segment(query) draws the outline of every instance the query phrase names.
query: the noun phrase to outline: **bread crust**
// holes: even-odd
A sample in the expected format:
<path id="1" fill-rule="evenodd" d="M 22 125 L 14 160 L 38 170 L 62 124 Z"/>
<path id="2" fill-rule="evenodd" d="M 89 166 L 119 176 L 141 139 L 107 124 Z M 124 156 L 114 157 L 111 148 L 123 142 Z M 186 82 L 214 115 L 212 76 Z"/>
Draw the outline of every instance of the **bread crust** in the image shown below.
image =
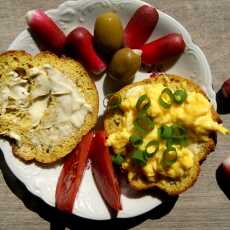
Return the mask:
<path id="1" fill-rule="evenodd" d="M 16 68 L 21 67 L 26 70 L 32 67 L 36 67 L 41 66 L 45 64 L 50 64 L 61 72 L 69 79 L 73 81 L 76 87 L 80 88 L 83 95 L 86 101 L 91 107 L 92 111 L 87 114 L 85 118 L 84 123 L 80 128 L 64 139 L 60 142 L 56 143 L 50 152 L 48 154 L 43 148 L 33 145 L 25 131 L 22 135 L 23 142 L 20 146 L 15 143 L 17 142 L 12 142 L 12 149 L 14 154 L 20 158 L 26 161 L 36 160 L 36 161 L 47 164 L 52 163 L 56 161 L 70 153 L 74 148 L 81 140 L 82 136 L 88 133 L 90 129 L 94 127 L 97 121 L 98 112 L 99 108 L 99 99 L 97 90 L 95 84 L 81 64 L 70 58 L 64 57 L 58 57 L 54 54 L 49 52 L 42 52 L 34 56 L 34 57 L 24 51 L 8 51 L 0 54 L 0 66 L 7 66 L 4 70 L 0 71 L 0 79 L 1 81 L 1 76 Z M 10 130 L 14 130 L 14 127 L 7 127 L 4 125 L 0 114 L 0 133 L 5 133 Z"/>
<path id="2" fill-rule="evenodd" d="M 132 179 L 128 181 L 131 187 L 137 190 L 144 190 L 152 188 L 158 188 L 164 191 L 170 195 L 177 195 L 185 191 L 193 185 L 197 179 L 200 171 L 200 165 L 203 160 L 205 160 L 209 153 L 215 150 L 216 143 L 215 138 L 216 132 L 211 132 L 207 142 L 203 143 L 199 145 L 199 150 L 200 150 L 198 154 L 194 154 L 194 161 L 195 163 L 192 169 L 190 170 L 188 175 L 181 181 L 174 181 L 174 184 L 165 178 L 163 178 L 156 182 L 150 182 L 134 171 L 130 172 L 135 175 Z M 190 90 L 198 92 L 204 95 L 208 100 L 208 98 L 202 89 L 195 83 L 191 80 L 186 78 L 174 75 L 166 74 L 160 74 L 162 75 L 155 76 L 145 80 L 128 85 L 123 88 L 114 94 L 115 95 L 120 96 L 125 95 L 128 90 L 136 86 L 150 84 L 154 82 L 158 82 L 162 83 L 166 85 L 175 84 L 180 84 L 184 81 L 186 82 Z M 104 121 L 104 125 L 107 135 L 109 135 L 116 131 L 117 127 L 115 127 L 113 119 L 115 115 L 119 117 L 118 112 L 111 111 L 107 111 Z M 214 120 L 219 123 L 222 123 L 221 119 L 212 106 L 212 115 Z M 129 174 L 129 169 L 127 169 L 126 173 Z"/>

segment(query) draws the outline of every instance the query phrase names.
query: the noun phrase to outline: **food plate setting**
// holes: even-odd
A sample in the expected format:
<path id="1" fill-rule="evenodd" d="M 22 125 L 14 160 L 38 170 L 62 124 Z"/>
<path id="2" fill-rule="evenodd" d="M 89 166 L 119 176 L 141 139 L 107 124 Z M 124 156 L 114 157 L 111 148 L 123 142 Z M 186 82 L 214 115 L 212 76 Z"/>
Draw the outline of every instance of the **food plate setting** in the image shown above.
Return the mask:
<path id="1" fill-rule="evenodd" d="M 50 205 L 54 207 L 57 207 L 65 211 L 70 211 L 65 205 L 70 205 L 72 214 L 85 218 L 96 220 L 107 220 L 112 218 L 108 205 L 118 211 L 117 218 L 128 218 L 137 216 L 147 212 L 159 206 L 163 201 L 160 196 L 153 195 L 156 193 L 151 193 L 151 188 L 155 186 L 159 188 L 170 195 L 176 195 L 187 189 L 186 185 L 181 190 L 176 188 L 164 189 L 168 186 L 164 184 L 166 180 L 155 182 L 149 181 L 145 183 L 142 180 L 142 176 L 138 177 L 139 175 L 132 171 L 132 170 L 129 164 L 126 168 L 122 162 L 122 167 L 124 171 L 128 171 L 129 180 L 127 182 L 127 176 L 124 177 L 120 183 L 120 189 L 116 182 L 115 173 L 111 172 L 111 168 L 103 165 L 103 162 L 111 161 L 110 153 L 101 159 L 95 154 L 90 153 L 90 160 L 88 161 L 87 157 L 90 151 L 88 144 L 89 140 L 95 139 L 94 144 L 94 149 L 98 155 L 100 151 L 104 153 L 109 153 L 109 147 L 111 152 L 115 153 L 112 158 L 114 164 L 115 172 L 119 170 L 118 164 L 121 164 L 121 161 L 126 160 L 130 162 L 130 158 L 124 159 L 127 155 L 120 155 L 116 153 L 124 151 L 123 147 L 117 147 L 115 143 L 120 137 L 124 139 L 123 134 L 120 130 L 112 132 L 109 127 L 111 120 L 120 112 L 116 112 L 118 104 L 122 104 L 122 112 L 124 117 L 129 115 L 124 104 L 129 102 L 127 98 L 135 97 L 135 105 L 133 109 L 138 109 L 143 103 L 143 108 L 147 108 L 146 105 L 148 105 L 148 114 L 151 109 L 152 104 L 156 102 L 150 100 L 152 100 L 151 92 L 156 92 L 156 95 L 160 88 L 159 101 L 162 110 L 168 111 L 167 108 L 172 107 L 171 110 L 180 106 L 191 98 L 191 104 L 193 99 L 191 95 L 197 94 L 199 97 L 194 99 L 197 106 L 201 105 L 205 106 L 209 109 L 206 115 L 205 111 L 206 120 L 210 119 L 210 123 L 214 128 L 213 129 L 205 127 L 200 132 L 196 126 L 193 131 L 202 133 L 205 144 L 205 139 L 209 138 L 209 131 L 216 132 L 218 131 L 226 135 L 228 132 L 219 122 L 218 114 L 215 115 L 216 117 L 212 119 L 211 115 L 211 108 L 216 109 L 215 93 L 212 88 L 212 78 L 209 65 L 205 56 L 199 47 L 193 43 L 191 36 L 185 28 L 176 20 L 159 9 L 157 10 L 148 4 L 142 1 L 136 0 L 79 0 L 77 1 L 66 1 L 55 9 L 46 11 L 39 14 L 38 18 L 43 16 L 46 20 L 47 15 L 53 20 L 64 33 L 67 36 L 72 33 L 72 37 L 70 36 L 66 37 L 72 47 L 72 51 L 80 50 L 77 60 L 81 62 L 88 72 L 91 78 L 95 83 L 99 99 L 98 116 L 94 119 L 93 114 L 90 119 L 86 118 L 92 123 L 96 118 L 95 125 L 91 124 L 91 128 L 95 127 L 95 130 L 103 129 L 103 124 L 105 121 L 105 126 L 107 137 L 107 145 L 103 142 L 105 137 L 103 133 L 91 133 L 87 134 L 89 130 L 83 132 L 85 136 L 81 143 L 80 140 L 74 144 L 80 143 L 75 151 L 79 156 L 75 157 L 63 158 L 67 153 L 62 155 L 62 159 L 56 159 L 56 161 L 50 158 L 50 162 L 42 156 L 38 157 L 32 157 L 28 154 L 21 157 L 21 151 L 27 150 L 13 145 L 13 152 L 12 150 L 11 143 L 3 138 L 0 141 L 0 147 L 3 152 L 5 160 L 10 169 L 13 173 L 26 187 L 31 193 L 37 196 Z M 73 96 L 71 96 L 71 103 L 77 103 L 81 99 L 81 103 L 85 104 L 85 111 L 90 110 L 88 106 L 94 107 L 97 100 L 96 95 L 93 102 L 84 102 L 84 97 L 80 97 L 82 92 L 85 97 L 89 94 L 92 98 L 92 94 L 86 92 L 84 88 L 84 84 L 88 84 L 87 89 L 95 87 L 90 85 L 93 82 L 89 82 L 88 77 L 84 81 L 83 90 L 77 91 L 69 80 L 64 82 L 64 76 L 60 73 L 62 64 L 65 60 L 59 62 L 55 57 L 49 65 L 45 65 L 38 70 L 53 74 L 54 77 L 58 76 L 57 82 L 53 84 L 48 93 L 39 95 L 45 98 L 53 98 L 60 99 L 58 106 L 65 108 L 62 102 L 66 95 L 65 89 L 71 90 Z M 36 27 L 36 20 L 35 13 L 31 11 L 27 15 L 27 22 L 30 30 L 26 29 L 20 33 L 10 45 L 8 50 L 23 50 L 32 55 L 36 55 L 43 49 L 44 51 L 43 42 L 40 43 L 39 29 L 41 30 L 42 25 Z M 68 172 L 68 164 L 73 164 L 74 158 L 78 162 L 84 161 L 80 157 L 81 152 L 88 152 L 85 155 L 85 171 L 80 169 L 80 162 L 79 164 L 76 175 L 80 177 L 79 181 L 75 183 L 75 187 L 79 186 L 79 191 L 71 191 L 72 195 L 72 205 L 64 203 L 70 198 L 63 197 L 65 193 L 63 190 L 62 183 L 69 178 L 65 178 L 66 169 Z M 149 7 L 157 12 L 155 24 L 150 32 L 147 36 L 145 43 L 135 47 L 136 40 L 132 41 L 132 36 L 141 37 L 136 29 L 139 20 L 142 20 L 141 17 L 148 17 L 155 16 L 148 12 L 149 16 L 146 16 L 140 10 L 144 6 Z M 133 49 L 127 50 L 123 50 L 124 54 L 121 53 L 123 44 L 120 45 L 116 48 L 119 38 L 118 32 L 117 31 L 112 43 L 110 39 L 107 43 L 100 37 L 106 36 L 108 41 L 109 35 L 103 34 L 100 24 L 106 25 L 106 17 L 112 18 L 115 22 L 113 26 L 118 27 L 116 20 L 121 24 L 121 33 L 123 28 L 126 28 L 125 33 L 125 46 Z M 155 159 L 153 155 L 156 154 L 157 159 L 157 151 L 161 149 L 161 142 L 150 140 L 144 154 L 139 150 L 132 154 L 133 158 L 141 169 L 145 170 L 143 164 L 149 165 L 145 162 L 150 162 L 152 158 Z M 182 136 L 181 132 L 184 133 L 184 127 L 180 127 L 176 129 L 174 124 L 170 123 L 166 123 L 166 126 L 159 126 L 161 123 L 160 119 L 154 118 L 155 128 L 154 128 L 153 123 L 149 122 L 149 117 L 145 113 L 138 121 L 147 123 L 147 129 L 152 126 L 152 129 L 157 129 L 160 133 L 159 135 L 164 142 L 167 138 L 167 145 L 169 142 L 167 136 L 169 132 L 177 130 L 180 134 Z M 169 168 L 179 164 L 175 158 L 175 154 L 177 154 L 176 158 L 189 162 L 189 157 L 195 144 L 193 143 L 189 153 L 184 153 L 186 148 L 185 147 L 174 147 L 170 146 L 170 151 L 168 150 L 169 159 L 164 161 Z M 154 79 L 163 74 L 158 72 L 164 72 L 162 79 L 169 78 L 168 82 L 164 84 L 157 80 L 153 83 L 148 83 L 149 80 L 146 81 L 145 89 L 142 94 L 135 94 L 138 84 L 131 88 L 135 90 L 129 90 L 123 87 L 128 84 L 141 81 L 147 79 Z M 95 57 L 94 48 L 80 39 L 85 35 L 90 42 L 92 39 L 92 35 L 94 35 L 94 44 L 98 50 L 106 51 L 104 55 L 107 57 L 113 53 L 112 61 L 104 63 Z M 190 94 L 175 84 L 176 89 L 170 90 L 170 83 L 175 81 L 174 76 L 184 76 L 188 79 L 192 80 L 201 87 L 197 90 L 196 86 L 193 87 L 190 81 L 178 79 L 176 81 L 184 81 L 185 87 L 189 85 L 189 90 L 197 91 Z M 154 54 L 156 59 L 164 58 L 166 54 L 162 50 L 167 49 L 169 50 L 169 58 L 174 58 L 172 61 L 168 62 L 157 63 L 149 61 L 149 55 L 151 60 L 153 60 L 151 51 L 148 50 L 149 47 L 155 49 L 155 53 L 162 52 L 158 57 Z M 132 66 L 135 71 L 131 74 L 124 73 L 122 67 L 122 58 L 127 54 L 124 52 L 130 52 L 126 55 L 133 58 Z M 173 51 L 170 51 L 170 45 L 171 44 L 166 44 L 168 39 L 170 43 L 170 36 L 180 36 L 175 39 L 176 43 L 171 45 L 176 47 L 178 39 L 182 39 L 181 44 L 184 45 L 182 52 L 177 53 Z M 139 141 L 144 142 L 148 139 L 146 134 L 141 137 L 136 135 L 132 135 L 128 137 L 135 148 Z M 36 63 L 44 63 L 43 59 L 53 59 L 53 57 L 47 56 L 45 54 L 38 57 L 36 56 Z M 79 126 L 79 118 L 77 113 L 76 116 L 71 116 L 72 122 L 75 126 Z M 167 174 L 159 172 L 159 175 L 175 179 L 178 175 L 171 175 L 168 169 Z M 198 154 L 197 166 L 199 172 L 199 162 L 206 157 L 209 152 L 207 152 L 202 156 Z M 80 69 L 76 69 L 76 72 L 81 73 L 81 76 L 86 74 L 85 70 L 81 67 L 75 67 Z M 105 181 L 105 182 L 97 178 L 103 177 L 107 169 L 110 173 L 109 176 L 105 176 Z M 212 139 L 209 139 L 209 148 L 213 151 L 215 146 L 212 146 Z M 17 140 L 17 136 L 11 133 L 7 135 L 11 138 Z M 87 60 L 87 55 L 91 55 L 94 57 L 93 61 Z M 151 19 L 145 21 L 146 25 L 143 30 L 149 30 L 147 25 Z M 38 72 L 33 69 L 36 73 L 31 73 L 30 77 L 41 74 Z M 151 153 L 148 153 L 148 146 L 154 147 Z M 189 163 L 182 166 L 184 167 L 182 171 L 187 167 L 190 169 Z M 117 193 L 114 196 L 108 197 L 110 192 L 113 193 Z M 131 63 L 124 59 L 125 65 L 129 65 Z M 205 93 L 210 101 L 211 105 L 203 94 Z M 106 67 L 103 65 L 108 65 L 108 71 L 104 71 Z M 68 154 L 73 149 L 73 146 L 69 148 Z M 157 51 L 157 46 L 161 47 L 161 51 Z M 56 65 L 59 71 L 51 67 Z M 77 28 L 81 27 L 73 33 L 70 32 Z M 158 43 L 151 44 L 151 42 L 158 40 Z M 101 147 L 96 146 L 96 142 L 101 144 Z M 195 166 L 196 156 L 192 161 Z M 148 171 L 144 176 L 150 177 Z M 190 135 L 190 131 L 186 131 L 186 135 Z M 135 29 L 132 28 L 132 23 L 135 24 Z M 69 65 L 75 65 L 69 60 Z M 198 176 L 194 174 L 191 180 Z M 58 81 L 63 81 L 63 84 L 59 84 Z M 161 87 L 165 86 L 167 90 L 166 91 Z M 94 113 L 95 117 L 97 113 L 95 108 Z M 126 37 L 129 35 L 131 36 L 130 40 Z M 63 72 L 64 73 L 68 72 L 66 68 Z M 105 112 L 108 116 L 105 120 Z M 192 181 L 188 188 L 192 185 L 194 181 Z M 44 25 L 45 28 L 50 22 Z M 143 128 L 140 124 L 137 127 Z M 55 37 L 55 35 L 50 35 L 50 37 Z M 58 42 L 58 37 L 54 39 Z M 120 200 L 116 200 L 118 195 Z M 56 53 L 60 54 L 59 49 Z M 188 175 L 192 174 L 189 170 Z M 80 42 L 75 45 L 74 42 Z M 86 45 L 86 51 L 83 50 Z M 142 67 L 139 66 L 142 61 Z M 118 52 L 114 55 L 115 50 Z M 148 192 L 144 191 L 149 188 Z M 100 48 L 104 46 L 108 48 Z M 112 51 L 108 51 L 110 47 Z M 51 78 L 49 82 L 53 82 Z M 120 89 L 119 93 L 115 93 Z M 150 156 L 146 156 L 146 154 L 150 154 Z M 54 51 L 54 46 L 51 51 Z M 186 136 L 183 133 L 183 138 Z M 174 145 L 179 145 L 178 142 Z M 106 180 L 111 180 L 107 183 Z M 40 82 L 38 85 L 44 83 Z M 46 99 L 42 101 L 43 104 Z M 171 100 L 169 103 L 167 99 Z M 108 187 L 104 185 L 109 184 Z M 140 56 L 142 59 L 140 62 Z M 57 88 L 61 86 L 61 89 Z M 177 150 L 180 148 L 183 150 Z M 102 172 L 99 170 L 105 170 Z M 59 119 L 64 119 L 63 117 Z M 179 155 L 183 153 L 184 155 Z"/>

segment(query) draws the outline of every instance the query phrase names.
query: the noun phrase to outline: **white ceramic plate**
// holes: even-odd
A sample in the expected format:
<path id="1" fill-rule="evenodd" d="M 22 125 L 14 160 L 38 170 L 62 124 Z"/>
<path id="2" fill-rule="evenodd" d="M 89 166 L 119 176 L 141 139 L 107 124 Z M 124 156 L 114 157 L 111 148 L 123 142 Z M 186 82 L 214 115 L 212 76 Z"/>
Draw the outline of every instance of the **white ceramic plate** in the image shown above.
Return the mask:
<path id="1" fill-rule="evenodd" d="M 92 32 L 95 18 L 100 13 L 111 10 L 116 11 L 121 17 L 124 24 L 125 25 L 136 9 L 145 3 L 138 0 L 80 0 L 76 1 L 68 1 L 62 4 L 57 9 L 46 11 L 52 17 L 66 33 L 70 32 L 75 27 L 81 25 L 87 28 Z M 215 106 L 215 95 L 212 89 L 212 81 L 210 69 L 207 61 L 203 53 L 198 46 L 194 45 L 190 36 L 186 29 L 177 21 L 163 12 L 159 11 L 160 19 L 154 32 L 149 40 L 152 40 L 171 32 L 177 32 L 182 33 L 186 43 L 186 51 L 172 67 L 166 72 L 187 76 L 194 80 L 202 86 Z M 55 190 L 58 178 L 62 165 L 57 165 L 54 167 L 42 168 L 33 163 L 27 165 L 15 157 L 12 153 L 10 145 L 6 141 L 0 140 L 0 146 L 3 151 L 6 162 L 11 170 L 18 179 L 22 181 L 30 192 L 39 197 L 51 206 L 55 206 Z M 73 213 L 79 216 L 91 219 L 103 220 L 110 219 L 110 214 L 103 200 L 97 190 L 92 176 L 91 169 L 87 169 L 85 174 L 77 197 L 74 204 Z M 123 210 L 118 213 L 118 218 L 124 218 L 133 217 L 144 213 L 158 206 L 163 201 L 153 195 L 140 194 L 129 191 L 127 186 L 123 184 L 121 199 Z M 27 30 L 19 34 L 9 47 L 9 49 L 14 49 L 25 50 L 35 55 L 39 50 Z M 100 116 L 104 111 L 103 101 L 104 95 L 108 93 L 108 84 L 105 88 L 104 76 L 96 84 L 100 98 Z M 136 76 L 135 81 L 146 78 L 150 75 L 139 71 Z"/>

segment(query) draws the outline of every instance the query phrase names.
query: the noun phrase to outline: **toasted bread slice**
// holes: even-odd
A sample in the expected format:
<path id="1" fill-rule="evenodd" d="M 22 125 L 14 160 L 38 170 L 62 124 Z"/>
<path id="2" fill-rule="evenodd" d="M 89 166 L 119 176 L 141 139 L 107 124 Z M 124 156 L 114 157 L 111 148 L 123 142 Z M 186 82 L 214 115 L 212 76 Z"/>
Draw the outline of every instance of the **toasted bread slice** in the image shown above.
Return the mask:
<path id="1" fill-rule="evenodd" d="M 207 136 L 206 140 L 197 142 L 187 147 L 192 151 L 194 155 L 194 163 L 192 167 L 185 176 L 175 180 L 161 175 L 156 182 L 152 182 L 148 180 L 141 170 L 134 165 L 130 165 L 126 167 L 126 171 L 130 186 L 138 190 L 143 190 L 151 188 L 158 188 L 162 190 L 171 195 L 176 195 L 181 193 L 191 187 L 197 179 L 200 171 L 200 164 L 207 156 L 210 152 L 214 151 L 216 142 L 215 141 L 215 137 L 216 133 L 211 131 Z M 207 97 L 201 88 L 191 80 L 181 77 L 173 75 L 166 74 L 162 74 L 162 75 L 131 84 L 131 85 L 126 86 L 113 95 L 124 98 L 127 92 L 132 88 L 140 85 L 153 84 L 158 82 L 162 84 L 166 87 L 181 87 L 185 85 L 188 86 L 186 90 L 200 93 Z M 121 121 L 123 115 L 120 110 L 108 110 L 105 117 L 104 121 L 104 125 L 107 135 L 108 136 L 116 132 L 122 128 L 119 122 Z M 221 119 L 212 106 L 211 110 L 212 112 L 212 117 L 215 122 L 221 123 Z"/>
<path id="2" fill-rule="evenodd" d="M 83 124 L 77 128 L 72 125 L 65 123 L 55 124 L 56 117 L 52 113 L 56 107 L 57 97 L 50 96 L 46 109 L 39 123 L 36 127 L 33 126 L 29 112 L 29 105 L 24 105 L 23 109 L 13 105 L 11 108 L 8 101 L 8 108 L 4 108 L 5 111 L 3 113 L 3 105 L 0 99 L 0 136 L 5 136 L 17 141 L 12 141 L 12 147 L 14 154 L 26 161 L 33 160 L 44 163 L 51 163 L 56 161 L 71 152 L 85 134 L 96 124 L 98 112 L 98 94 L 95 85 L 84 68 L 77 62 L 69 58 L 62 57 L 60 58 L 53 54 L 48 52 L 42 52 L 33 57 L 29 54 L 23 51 L 8 51 L 0 55 L 0 81 L 2 84 L 9 80 L 9 73 L 16 72 L 17 78 L 24 79 L 30 92 L 32 85 L 29 73 L 33 67 L 39 68 L 48 64 L 54 69 L 60 72 L 67 81 L 71 81 L 75 90 L 77 90 L 87 105 L 91 109 L 85 114 Z M 42 121 L 50 122 L 50 127 L 46 129 L 42 125 Z M 31 98 L 29 101 L 31 107 Z M 51 131 L 52 129 L 56 131 Z"/>

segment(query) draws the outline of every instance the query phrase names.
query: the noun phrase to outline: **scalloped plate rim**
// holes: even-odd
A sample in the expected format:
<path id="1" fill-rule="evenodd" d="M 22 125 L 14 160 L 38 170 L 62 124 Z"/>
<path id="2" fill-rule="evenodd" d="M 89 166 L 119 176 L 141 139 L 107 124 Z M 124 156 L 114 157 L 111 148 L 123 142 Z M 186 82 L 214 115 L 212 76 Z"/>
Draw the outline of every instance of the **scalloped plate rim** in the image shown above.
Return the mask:
<path id="1" fill-rule="evenodd" d="M 200 60 L 202 62 L 201 65 L 205 67 L 205 70 L 208 82 L 208 85 L 206 85 L 208 93 L 212 96 L 211 97 L 212 102 L 214 105 L 214 107 L 216 107 L 216 103 L 214 97 L 215 93 L 212 88 L 212 76 L 209 64 L 203 52 L 197 45 L 193 43 L 191 36 L 189 33 L 182 24 L 172 17 L 163 12 L 159 10 L 158 11 L 159 13 L 168 18 L 168 20 L 175 24 L 179 29 L 182 33 L 186 41 L 187 50 L 188 49 L 189 49 L 197 53 Z M 79 4 L 83 1 L 82 0 L 79 0 L 75 1 L 67 1 L 61 4 L 55 9 L 52 9 L 45 11 L 49 14 L 54 14 L 58 13 L 58 11 L 68 3 Z M 10 45 L 8 49 L 11 49 L 11 47 L 15 47 L 17 42 L 17 39 L 23 36 L 26 31 L 27 30 L 23 30 L 23 31 L 19 33 L 12 43 Z M 157 207 L 161 202 L 160 200 L 158 204 L 158 205 L 155 206 L 151 208 L 146 209 L 145 212 L 133 215 L 128 215 L 125 217 L 118 217 L 121 218 L 128 218 L 137 216 L 149 211 L 153 208 Z M 30 187 L 25 184 L 26 188 L 33 194 L 37 196 L 43 200 L 47 203 L 44 199 L 34 192 Z M 137 0 L 135 0 L 131 3 L 140 5 L 144 4 L 151 5 L 143 1 Z M 101 220 L 106 220 L 110 218 L 96 218 L 94 219 Z M 89 2 L 93 2 L 94 1 L 87 0 L 83 3 Z M 19 180 L 24 184 L 24 183 L 20 178 Z M 129 0 L 125 2 L 132 2 Z M 79 216 L 83 217 L 88 218 L 80 215 Z M 78 215 L 78 214 L 73 213 L 75 214 L 73 215 Z M 9 164 L 10 169 L 12 170 Z M 108 1 L 111 2 L 113 1 Z"/>

